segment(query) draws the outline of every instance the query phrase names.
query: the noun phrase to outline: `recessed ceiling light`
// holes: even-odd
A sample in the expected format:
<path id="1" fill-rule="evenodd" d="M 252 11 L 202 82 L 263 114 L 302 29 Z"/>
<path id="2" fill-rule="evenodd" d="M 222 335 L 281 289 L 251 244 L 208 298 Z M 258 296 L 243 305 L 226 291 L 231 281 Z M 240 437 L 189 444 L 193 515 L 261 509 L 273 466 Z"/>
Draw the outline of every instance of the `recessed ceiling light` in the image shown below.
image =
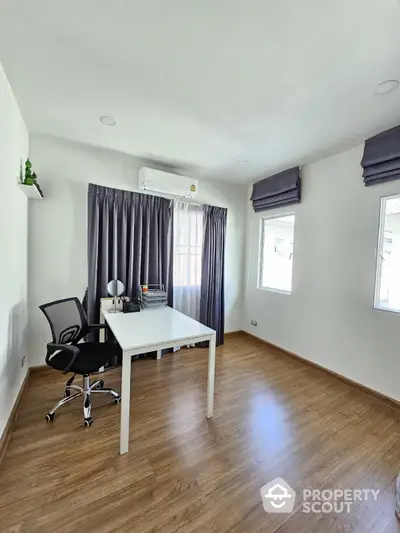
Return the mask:
<path id="1" fill-rule="evenodd" d="M 104 125 L 112 126 L 115 126 L 116 124 L 116 120 L 111 116 L 102 116 L 101 115 L 100 120 Z"/>
<path id="2" fill-rule="evenodd" d="M 390 93 L 396 90 L 399 86 L 399 81 L 397 80 L 388 80 L 379 84 L 378 84 L 375 90 L 375 94 L 378 95 L 385 95 Z"/>
<path id="3" fill-rule="evenodd" d="M 249 163 L 249 161 L 247 160 L 238 160 L 237 163 L 237 165 L 244 166 L 248 165 Z"/>

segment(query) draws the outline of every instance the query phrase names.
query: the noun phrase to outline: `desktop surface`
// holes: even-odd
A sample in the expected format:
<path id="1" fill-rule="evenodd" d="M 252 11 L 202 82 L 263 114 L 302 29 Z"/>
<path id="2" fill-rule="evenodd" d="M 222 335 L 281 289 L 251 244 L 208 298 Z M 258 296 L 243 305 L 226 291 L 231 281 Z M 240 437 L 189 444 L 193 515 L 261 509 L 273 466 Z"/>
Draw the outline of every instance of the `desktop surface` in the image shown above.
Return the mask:
<path id="1" fill-rule="evenodd" d="M 150 345 L 161 344 L 185 338 L 186 339 L 215 334 L 214 330 L 169 307 L 156 307 L 158 308 L 145 309 L 135 313 L 110 313 L 104 309 L 104 316 L 109 326 L 117 340 L 123 350 L 136 349 Z"/>

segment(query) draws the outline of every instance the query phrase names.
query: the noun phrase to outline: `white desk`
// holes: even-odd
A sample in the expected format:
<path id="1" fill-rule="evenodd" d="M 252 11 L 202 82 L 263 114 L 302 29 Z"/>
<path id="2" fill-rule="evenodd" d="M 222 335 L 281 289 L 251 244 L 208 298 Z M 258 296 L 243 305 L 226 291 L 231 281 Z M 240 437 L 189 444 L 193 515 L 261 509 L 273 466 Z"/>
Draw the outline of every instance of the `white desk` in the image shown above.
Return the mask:
<path id="1" fill-rule="evenodd" d="M 121 313 L 113 314 L 104 309 L 104 317 L 120 346 L 123 352 L 122 365 L 122 387 L 120 439 L 120 454 L 128 453 L 129 441 L 130 408 L 131 374 L 131 357 L 135 355 L 153 351 L 160 353 L 162 349 L 170 348 L 176 346 L 182 346 L 204 341 L 209 341 L 207 400 L 207 418 L 211 418 L 213 414 L 215 370 L 215 358 L 216 332 L 200 323 L 169 307 L 162 307 L 154 309 L 146 309 L 136 313 Z"/>

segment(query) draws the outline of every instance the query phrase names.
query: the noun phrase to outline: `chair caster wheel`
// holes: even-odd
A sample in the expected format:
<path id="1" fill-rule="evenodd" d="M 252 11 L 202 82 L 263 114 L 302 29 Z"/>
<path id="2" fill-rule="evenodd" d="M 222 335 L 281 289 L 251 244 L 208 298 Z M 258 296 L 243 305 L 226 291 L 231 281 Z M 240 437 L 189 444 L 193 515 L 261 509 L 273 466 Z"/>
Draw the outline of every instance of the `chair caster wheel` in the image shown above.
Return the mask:
<path id="1" fill-rule="evenodd" d="M 97 387 L 99 389 L 103 389 L 104 387 L 104 381 L 102 380 L 101 379 Z"/>
<path id="2" fill-rule="evenodd" d="M 48 422 L 52 422 L 54 420 L 55 414 L 53 413 L 50 413 L 46 414 L 46 421 Z"/>
<path id="3" fill-rule="evenodd" d="M 84 421 L 85 428 L 86 427 L 88 427 L 92 424 L 93 420 L 90 416 L 88 419 L 87 417 Z"/>
<path id="4" fill-rule="evenodd" d="M 66 389 L 64 392 L 64 398 L 65 398 L 69 397 L 71 393 L 69 389 Z"/>
<path id="5" fill-rule="evenodd" d="M 114 402 L 117 404 L 120 404 L 121 400 L 121 396 L 117 396 L 119 397 L 114 398 Z"/>

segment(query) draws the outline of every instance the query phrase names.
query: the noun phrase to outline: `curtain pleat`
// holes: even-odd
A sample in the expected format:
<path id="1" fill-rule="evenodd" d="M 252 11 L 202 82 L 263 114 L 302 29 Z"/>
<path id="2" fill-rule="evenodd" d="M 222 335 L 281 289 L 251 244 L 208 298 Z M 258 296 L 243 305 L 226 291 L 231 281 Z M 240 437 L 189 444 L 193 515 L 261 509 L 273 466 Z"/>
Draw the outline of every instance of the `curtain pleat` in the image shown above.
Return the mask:
<path id="1" fill-rule="evenodd" d="M 125 284 L 127 296 L 135 296 L 140 284 L 164 284 L 169 296 L 169 303 L 172 304 L 172 212 L 171 201 L 164 198 L 89 184 L 88 197 L 88 315 L 89 323 L 98 323 L 100 298 L 107 296 L 107 283 L 113 279 L 119 279 Z"/>
<path id="2" fill-rule="evenodd" d="M 216 339 L 217 345 L 224 344 L 224 323 L 225 317 L 224 294 L 224 277 L 225 245 L 227 209 L 219 207 L 209 206 L 204 206 L 204 237 L 202 257 L 202 273 L 201 288 L 200 311 L 200 322 L 215 330 L 217 334 Z"/>

